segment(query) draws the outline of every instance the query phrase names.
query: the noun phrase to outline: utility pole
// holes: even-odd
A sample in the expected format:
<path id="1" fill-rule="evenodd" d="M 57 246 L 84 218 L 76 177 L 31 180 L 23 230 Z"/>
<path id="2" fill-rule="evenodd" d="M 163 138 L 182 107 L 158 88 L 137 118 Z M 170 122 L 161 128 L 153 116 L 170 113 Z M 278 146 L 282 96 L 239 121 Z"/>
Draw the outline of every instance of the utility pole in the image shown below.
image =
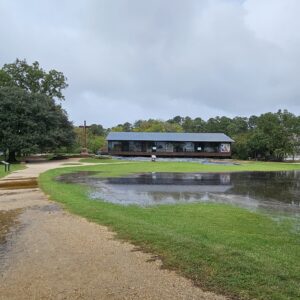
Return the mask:
<path id="1" fill-rule="evenodd" d="M 86 154 L 88 153 L 87 146 L 87 128 L 91 127 L 86 125 L 86 121 L 84 119 L 84 125 L 80 125 L 79 128 L 83 128 L 84 139 L 84 143 L 82 151 L 82 154 Z"/>

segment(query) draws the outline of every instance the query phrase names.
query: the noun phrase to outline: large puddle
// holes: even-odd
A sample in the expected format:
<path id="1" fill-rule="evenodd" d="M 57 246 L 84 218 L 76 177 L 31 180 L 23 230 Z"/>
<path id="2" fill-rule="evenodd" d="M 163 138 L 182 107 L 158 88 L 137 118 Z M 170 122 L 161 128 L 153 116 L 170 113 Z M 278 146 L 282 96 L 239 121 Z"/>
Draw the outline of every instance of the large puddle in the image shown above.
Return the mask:
<path id="1" fill-rule="evenodd" d="M 169 204 L 201 202 L 227 203 L 252 210 L 278 211 L 300 216 L 300 171 L 290 171 L 288 172 L 244 172 L 222 173 L 151 173 L 135 174 L 122 177 L 116 177 L 108 178 L 96 177 L 97 173 L 89 172 L 82 172 L 65 174 L 56 179 L 64 182 L 83 184 L 90 187 L 89 194 L 90 198 L 96 200 L 102 200 L 116 204 L 129 205 L 134 204 L 142 206 L 148 206 L 162 204 Z"/>

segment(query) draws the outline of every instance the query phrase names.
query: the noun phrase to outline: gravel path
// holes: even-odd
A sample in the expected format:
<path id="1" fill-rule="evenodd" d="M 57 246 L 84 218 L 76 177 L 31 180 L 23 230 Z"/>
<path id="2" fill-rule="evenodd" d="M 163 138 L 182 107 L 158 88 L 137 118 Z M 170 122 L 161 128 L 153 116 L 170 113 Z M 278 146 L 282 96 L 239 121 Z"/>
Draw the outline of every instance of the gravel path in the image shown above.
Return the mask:
<path id="1" fill-rule="evenodd" d="M 17 224 L 12 227 L 6 238 L 5 247 L 0 245 L 0 299 L 207 299 L 224 300 L 225 297 L 206 292 L 196 287 L 188 280 L 171 271 L 161 269 L 161 261 L 153 259 L 152 255 L 136 251 L 133 245 L 114 239 L 114 234 L 105 227 L 87 221 L 80 217 L 72 215 L 65 211 L 57 204 L 48 200 L 39 188 L 28 188 L 30 189 L 0 190 L 0 211 L 18 211 Z M 62 162 L 29 165 L 27 169 L 10 174 L 6 179 L 15 180 L 37 177 L 39 173 L 51 168 L 62 167 Z"/>

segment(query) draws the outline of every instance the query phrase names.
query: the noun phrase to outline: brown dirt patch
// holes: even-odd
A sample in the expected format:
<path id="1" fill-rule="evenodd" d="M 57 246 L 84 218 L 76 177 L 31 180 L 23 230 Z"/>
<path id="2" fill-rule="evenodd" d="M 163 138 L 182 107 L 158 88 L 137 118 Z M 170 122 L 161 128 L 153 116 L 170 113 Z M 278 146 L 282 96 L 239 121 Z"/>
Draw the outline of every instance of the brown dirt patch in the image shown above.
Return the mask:
<path id="1" fill-rule="evenodd" d="M 11 227 L 17 224 L 17 218 L 20 214 L 21 213 L 21 209 L 14 209 L 16 210 L 12 210 L 6 211 L 0 210 L 0 244 L 2 244 L 6 241 L 6 237 L 9 232 Z"/>

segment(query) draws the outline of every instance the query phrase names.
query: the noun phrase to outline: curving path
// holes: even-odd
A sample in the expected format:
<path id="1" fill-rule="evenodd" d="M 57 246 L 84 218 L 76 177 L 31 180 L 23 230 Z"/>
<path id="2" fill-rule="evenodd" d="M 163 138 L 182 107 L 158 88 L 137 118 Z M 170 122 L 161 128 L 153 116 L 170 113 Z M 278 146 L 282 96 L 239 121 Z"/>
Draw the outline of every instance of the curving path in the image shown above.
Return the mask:
<path id="1" fill-rule="evenodd" d="M 0 219 L 3 214 L 11 221 L 3 224 L 9 228 L 6 234 L 6 242 L 1 244 L 0 237 L 0 299 L 167 299 L 211 299 L 220 300 L 226 298 L 202 290 L 196 287 L 188 280 L 171 271 L 161 269 L 161 262 L 151 255 L 136 251 L 133 245 L 114 239 L 114 234 L 105 227 L 87 221 L 80 217 L 72 215 L 65 211 L 57 204 L 48 200 L 45 194 L 38 188 L 0 190 Z M 40 173 L 52 168 L 66 167 L 64 160 L 59 162 L 27 164 L 27 169 L 17 171 L 7 176 L 0 182 L 24 180 L 37 177 Z M 79 162 L 75 159 L 66 162 Z M 87 162 L 81 165 L 89 165 Z"/>

